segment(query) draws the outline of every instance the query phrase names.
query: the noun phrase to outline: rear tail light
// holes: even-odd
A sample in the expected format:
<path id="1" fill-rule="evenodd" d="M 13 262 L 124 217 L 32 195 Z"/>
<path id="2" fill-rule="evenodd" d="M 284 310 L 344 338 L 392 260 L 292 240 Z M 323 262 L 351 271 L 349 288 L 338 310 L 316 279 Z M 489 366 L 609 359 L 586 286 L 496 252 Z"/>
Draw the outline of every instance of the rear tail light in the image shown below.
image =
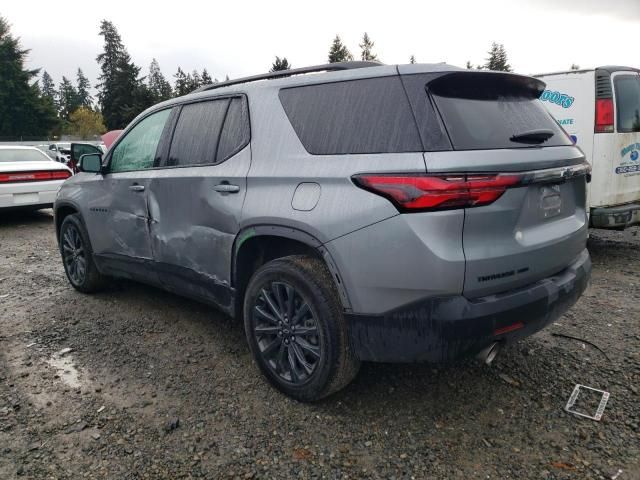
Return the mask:
<path id="1" fill-rule="evenodd" d="M 596 99 L 595 124 L 595 133 L 610 133 L 614 131 L 614 112 L 613 99 L 611 98 Z"/>
<path id="2" fill-rule="evenodd" d="M 72 176 L 68 170 L 54 170 L 52 171 L 38 171 L 16 172 L 0 173 L 0 183 L 13 183 L 34 182 L 41 181 L 64 180 Z"/>
<path id="3" fill-rule="evenodd" d="M 486 174 L 412 175 L 386 175 L 365 174 L 353 176 L 353 181 L 360 187 L 389 199 L 401 211 L 421 211 L 476 207 L 490 204 L 496 201 L 509 188 L 520 185 L 523 178 L 521 174 Z"/>

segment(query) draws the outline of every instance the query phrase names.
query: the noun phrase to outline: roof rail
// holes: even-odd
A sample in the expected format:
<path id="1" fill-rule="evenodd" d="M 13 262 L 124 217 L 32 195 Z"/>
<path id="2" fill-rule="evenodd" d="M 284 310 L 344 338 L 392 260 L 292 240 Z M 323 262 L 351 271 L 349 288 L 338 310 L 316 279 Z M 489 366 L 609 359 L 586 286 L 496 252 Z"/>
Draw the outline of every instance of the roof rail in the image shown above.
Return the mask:
<path id="1" fill-rule="evenodd" d="M 197 89 L 191 93 L 197 93 L 228 86 L 262 80 L 281 78 L 295 75 L 319 72 L 337 71 L 354 69 L 381 66 L 382 63 L 374 61 L 347 61 L 299 68 L 279 71 L 234 79 L 223 82 L 205 85 Z"/>

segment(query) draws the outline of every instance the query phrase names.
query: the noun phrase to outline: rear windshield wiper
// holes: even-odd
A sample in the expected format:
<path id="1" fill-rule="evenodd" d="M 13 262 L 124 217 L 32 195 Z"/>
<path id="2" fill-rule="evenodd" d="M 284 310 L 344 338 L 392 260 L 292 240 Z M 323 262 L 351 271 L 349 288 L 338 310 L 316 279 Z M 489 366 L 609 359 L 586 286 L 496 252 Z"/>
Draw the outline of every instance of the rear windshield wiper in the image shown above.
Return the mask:
<path id="1" fill-rule="evenodd" d="M 547 129 L 534 129 L 536 130 L 531 130 L 518 134 L 511 136 L 510 140 L 514 142 L 530 144 L 537 144 L 542 143 L 554 136 L 554 131 Z"/>

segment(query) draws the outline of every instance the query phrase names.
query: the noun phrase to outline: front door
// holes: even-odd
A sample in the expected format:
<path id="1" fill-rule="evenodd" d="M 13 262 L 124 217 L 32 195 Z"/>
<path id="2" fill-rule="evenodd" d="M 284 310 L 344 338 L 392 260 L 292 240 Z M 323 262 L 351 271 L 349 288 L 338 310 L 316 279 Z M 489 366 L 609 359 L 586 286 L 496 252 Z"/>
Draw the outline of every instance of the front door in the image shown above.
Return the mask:
<path id="1" fill-rule="evenodd" d="M 168 154 L 161 170 L 157 170 L 149 186 L 149 201 L 151 247 L 161 280 L 167 289 L 212 302 L 227 310 L 231 305 L 230 279 L 233 242 L 238 231 L 241 211 L 246 190 L 246 177 L 250 166 L 249 125 L 246 97 L 234 97 L 202 101 L 182 106 L 176 124 Z"/>
<path id="2" fill-rule="evenodd" d="M 106 170 L 101 178 L 91 180 L 91 189 L 87 194 L 89 207 L 87 218 L 93 250 L 102 262 L 107 264 L 107 268 L 116 270 L 119 275 L 130 273 L 134 277 L 142 276 L 147 277 L 149 264 L 153 258 L 150 245 L 147 191 L 153 166 L 159 161 L 158 152 L 163 130 L 170 114 L 170 108 L 151 114 L 143 119 L 128 132 L 108 155 Z"/>

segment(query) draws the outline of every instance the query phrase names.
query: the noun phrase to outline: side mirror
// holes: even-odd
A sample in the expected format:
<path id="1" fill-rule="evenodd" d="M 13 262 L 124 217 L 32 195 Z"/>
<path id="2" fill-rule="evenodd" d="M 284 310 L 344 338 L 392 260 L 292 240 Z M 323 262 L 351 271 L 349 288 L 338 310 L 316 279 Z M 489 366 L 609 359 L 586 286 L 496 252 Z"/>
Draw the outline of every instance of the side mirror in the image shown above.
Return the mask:
<path id="1" fill-rule="evenodd" d="M 79 171 L 83 172 L 92 173 L 100 173 L 102 170 L 102 155 L 98 153 L 91 153 L 89 154 L 85 154 L 81 156 L 78 167 Z"/>

